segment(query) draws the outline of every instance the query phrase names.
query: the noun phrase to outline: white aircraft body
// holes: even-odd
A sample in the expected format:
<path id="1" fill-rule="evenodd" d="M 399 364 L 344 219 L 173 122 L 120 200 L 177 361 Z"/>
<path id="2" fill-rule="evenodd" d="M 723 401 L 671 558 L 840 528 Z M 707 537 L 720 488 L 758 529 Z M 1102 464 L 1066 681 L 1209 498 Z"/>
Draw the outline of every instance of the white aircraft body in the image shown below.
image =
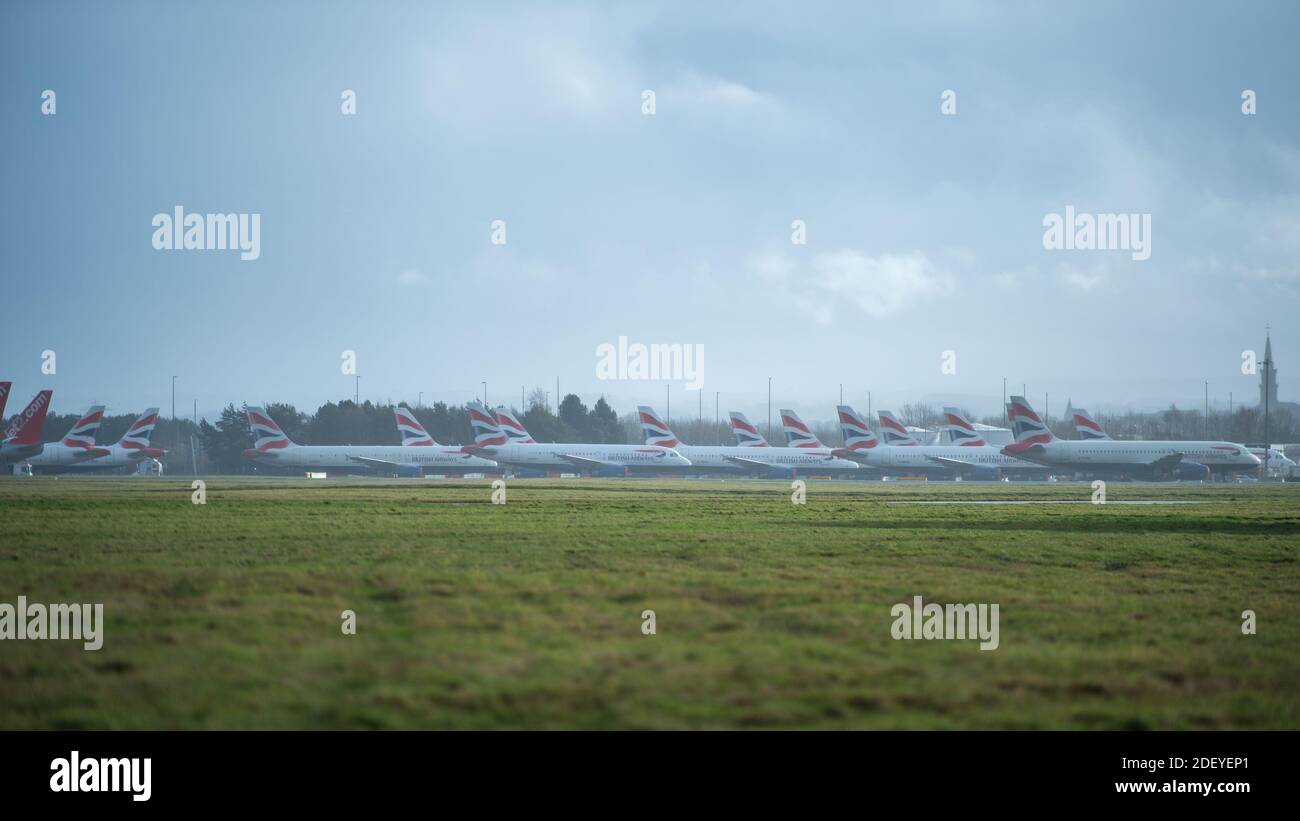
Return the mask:
<path id="1" fill-rule="evenodd" d="M 765 445 L 726 446 L 684 445 L 649 406 L 641 406 L 637 409 L 646 444 L 673 448 L 690 460 L 693 472 L 793 476 L 799 473 L 819 475 L 860 471 L 860 466 L 853 462 L 833 456 L 831 449 L 818 444 L 813 447 L 770 447 Z M 733 412 L 732 416 L 734 432 L 737 417 L 746 425 L 743 415 Z"/>
<path id="2" fill-rule="evenodd" d="M 95 446 L 95 435 L 102 422 L 104 406 L 98 405 L 89 408 L 74 424 L 62 440 L 56 443 L 46 443 L 40 453 L 21 461 L 35 468 L 64 468 L 95 460 L 98 457 L 108 455 L 109 450 Z"/>
<path id="3" fill-rule="evenodd" d="M 890 475 L 929 475 L 937 473 L 971 479 L 997 480 L 1010 475 L 1045 476 L 1047 471 L 1041 466 L 1003 454 L 998 448 L 988 446 L 972 425 L 956 407 L 944 408 L 946 433 L 956 445 L 920 445 L 907 431 L 905 426 L 889 411 L 879 411 L 881 430 L 890 432 L 895 444 L 883 444 L 857 412 L 850 406 L 840 405 L 837 410 L 845 447 L 835 453 Z"/>
<path id="4" fill-rule="evenodd" d="M 672 448 L 618 444 L 546 443 L 512 441 L 495 417 L 482 403 L 476 401 L 466 405 L 476 440 L 474 452 L 483 454 L 502 464 L 520 468 L 548 471 L 565 471 L 582 473 L 623 474 L 631 472 L 673 472 L 691 467 L 691 462 Z"/>
<path id="5" fill-rule="evenodd" d="M 1013 396 L 1007 406 L 1008 416 L 1017 440 L 1002 449 L 1002 453 L 1064 471 L 1096 475 L 1111 475 L 1123 478 L 1174 479 L 1208 479 L 1211 472 L 1226 473 L 1258 471 L 1260 460 L 1241 445 L 1225 442 L 1116 440 L 1107 439 L 1061 440 L 1054 436 L 1024 397 Z"/>
<path id="6" fill-rule="evenodd" d="M 93 470 L 137 465 L 148 460 L 157 460 L 166 454 L 165 450 L 151 446 L 150 442 L 158 420 L 158 407 L 148 408 L 131 424 L 117 443 L 95 447 L 101 453 L 91 460 L 75 466 L 77 470 Z"/>
<path id="7" fill-rule="evenodd" d="M 457 473 L 495 471 L 499 466 L 493 461 L 476 455 L 463 447 L 414 447 L 399 445 L 325 446 L 306 446 L 293 443 L 262 407 L 248 407 L 246 411 L 255 446 L 243 452 L 243 457 L 257 464 L 314 472 L 364 468 L 370 471 L 417 477 L 427 471 L 438 473 L 451 472 Z"/>

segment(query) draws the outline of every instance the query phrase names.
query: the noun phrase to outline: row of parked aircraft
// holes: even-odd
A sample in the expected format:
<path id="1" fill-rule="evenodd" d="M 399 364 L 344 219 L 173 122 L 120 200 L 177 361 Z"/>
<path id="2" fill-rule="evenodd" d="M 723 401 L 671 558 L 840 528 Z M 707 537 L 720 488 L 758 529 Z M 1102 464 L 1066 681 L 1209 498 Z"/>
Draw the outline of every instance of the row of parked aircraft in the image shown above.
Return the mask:
<path id="1" fill-rule="evenodd" d="M 99 470 L 136 465 L 146 459 L 159 459 L 166 452 L 150 446 L 150 439 L 157 421 L 158 408 L 149 408 L 137 418 L 117 442 L 107 445 L 96 444 L 95 437 L 103 419 L 104 405 L 95 405 L 86 411 L 59 442 L 45 444 L 42 435 L 53 392 L 47 389 L 39 392 L 24 409 L 7 424 L 0 439 L 0 466 L 19 464 L 62 470 Z M 12 382 L 0 382 L 0 420 L 4 419 L 4 412 Z"/>
<path id="2" fill-rule="evenodd" d="M 735 446 L 685 445 L 649 405 L 637 408 L 645 444 L 537 443 L 510 409 L 490 410 L 477 400 L 466 406 L 476 442 L 465 446 L 445 446 L 434 441 L 406 405 L 395 408 L 395 421 L 403 442 L 396 446 L 305 446 L 294 444 L 262 407 L 249 407 L 247 414 L 254 442 L 243 456 L 255 464 L 305 471 L 364 469 L 400 475 L 484 472 L 574 472 L 596 475 L 648 473 L 734 474 L 777 477 L 798 475 L 917 476 L 987 480 L 1079 474 L 1092 478 L 1200 479 L 1257 471 L 1262 462 L 1244 446 L 1225 442 L 1111 440 L 1086 411 L 1077 411 L 1074 420 L 1080 439 L 1062 440 L 1055 437 L 1024 398 L 1016 395 L 1006 407 L 1016 440 L 1005 447 L 990 446 L 957 408 L 944 409 L 944 437 L 950 444 L 922 445 L 890 411 L 879 412 L 879 437 L 850 405 L 836 406 L 844 441 L 842 447 L 825 446 L 793 410 L 780 410 L 785 446 L 771 446 L 742 412 L 729 413 Z"/>

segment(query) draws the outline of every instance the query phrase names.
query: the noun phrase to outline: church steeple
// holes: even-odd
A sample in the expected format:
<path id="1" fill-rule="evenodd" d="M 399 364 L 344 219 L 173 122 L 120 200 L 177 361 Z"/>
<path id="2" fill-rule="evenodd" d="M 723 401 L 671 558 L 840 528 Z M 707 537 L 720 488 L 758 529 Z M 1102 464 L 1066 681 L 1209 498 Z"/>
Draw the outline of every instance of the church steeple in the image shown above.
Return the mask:
<path id="1" fill-rule="evenodd" d="M 1271 335 L 1266 325 L 1266 343 L 1260 378 L 1260 405 L 1263 406 L 1266 402 L 1270 405 L 1277 405 L 1277 376 L 1272 357 L 1271 348 Z"/>

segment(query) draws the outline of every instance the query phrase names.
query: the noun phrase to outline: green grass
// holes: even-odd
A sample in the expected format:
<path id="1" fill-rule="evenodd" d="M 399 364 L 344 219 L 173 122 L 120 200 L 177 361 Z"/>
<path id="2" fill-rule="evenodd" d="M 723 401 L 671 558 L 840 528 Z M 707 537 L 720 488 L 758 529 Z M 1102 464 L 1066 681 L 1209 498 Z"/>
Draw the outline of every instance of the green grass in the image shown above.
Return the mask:
<path id="1" fill-rule="evenodd" d="M 191 505 L 189 479 L 0 479 L 0 599 L 105 603 L 104 649 L 86 653 L 79 642 L 0 642 L 0 728 L 1300 728 L 1300 484 L 1197 487 L 1110 484 L 1109 499 L 1194 499 L 1205 504 L 1173 506 L 1072 505 L 954 506 L 909 504 L 927 499 L 1089 499 L 1089 485 L 947 485 L 809 482 L 807 505 L 792 506 L 788 483 L 741 481 L 511 481 L 507 505 L 492 505 L 487 481 L 327 481 L 209 479 L 207 505 Z M 932 602 L 999 603 L 1001 648 L 983 653 L 973 641 L 893 641 L 890 607 L 917 594 Z M 1258 613 L 1258 635 L 1244 636 L 1239 626 L 1245 608 Z M 357 612 L 358 635 L 341 635 L 340 611 Z M 658 635 L 642 636 L 640 613 L 656 610 Z"/>

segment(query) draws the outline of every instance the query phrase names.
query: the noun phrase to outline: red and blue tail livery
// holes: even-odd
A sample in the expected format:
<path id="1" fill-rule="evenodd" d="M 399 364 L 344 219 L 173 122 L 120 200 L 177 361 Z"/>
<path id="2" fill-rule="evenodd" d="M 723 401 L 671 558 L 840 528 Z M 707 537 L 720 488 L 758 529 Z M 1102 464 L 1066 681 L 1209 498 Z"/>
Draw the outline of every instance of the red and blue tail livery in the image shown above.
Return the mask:
<path id="1" fill-rule="evenodd" d="M 1026 451 L 1036 445 L 1051 443 L 1055 438 L 1046 425 L 1023 396 L 1012 396 L 1007 406 L 1007 414 L 1016 440 L 1005 448 L 1003 452 L 1014 454 Z"/>
<path id="2" fill-rule="evenodd" d="M 411 446 L 430 447 L 438 445 L 416 418 L 414 412 L 405 405 L 400 405 L 394 409 L 395 422 L 402 440 L 402 446 Z"/>
<path id="3" fill-rule="evenodd" d="M 881 430 L 881 436 L 885 445 L 894 446 L 918 446 L 919 442 L 915 439 L 902 422 L 896 418 L 892 412 L 881 410 L 878 414 Z"/>
<path id="4" fill-rule="evenodd" d="M 246 411 L 255 451 L 262 453 L 291 447 L 293 444 L 289 438 L 269 415 L 263 407 L 257 406 L 248 406 Z"/>
<path id="5" fill-rule="evenodd" d="M 475 440 L 475 445 L 479 447 L 498 447 L 506 444 L 508 439 L 492 413 L 481 402 L 473 401 L 466 406 L 470 424 Z"/>
<path id="6" fill-rule="evenodd" d="M 986 447 L 987 443 L 961 411 L 954 407 L 944 407 L 944 429 L 952 444 L 965 447 Z"/>
<path id="7" fill-rule="evenodd" d="M 1073 409 L 1073 421 L 1079 440 L 1109 440 L 1110 438 L 1101 425 L 1084 409 Z"/>
<path id="8" fill-rule="evenodd" d="M 669 428 L 665 422 L 661 420 L 650 406 L 638 406 L 638 415 L 646 444 L 672 448 L 678 447 L 682 444 Z"/>
<path id="9" fill-rule="evenodd" d="M 509 443 L 518 444 L 534 444 L 535 442 L 522 423 L 512 411 L 501 405 L 493 412 L 499 427 L 506 437 Z"/>
<path id="10" fill-rule="evenodd" d="M 825 448 L 818 438 L 793 410 L 781 409 L 780 412 L 783 429 L 788 447 L 809 448 Z"/>
<path id="11" fill-rule="evenodd" d="M 738 446 L 745 447 L 769 447 L 768 442 L 741 412 L 733 411 L 729 413 L 731 427 Z"/>
<path id="12" fill-rule="evenodd" d="M 104 405 L 97 405 L 89 408 L 74 424 L 61 441 L 62 445 L 69 448 L 78 448 L 88 450 L 95 447 L 95 435 L 103 420 Z"/>
<path id="13" fill-rule="evenodd" d="M 851 406 L 839 405 L 837 410 L 840 426 L 844 441 L 844 449 L 851 451 L 871 449 L 879 446 L 880 442 L 878 438 L 865 421 Z"/>

